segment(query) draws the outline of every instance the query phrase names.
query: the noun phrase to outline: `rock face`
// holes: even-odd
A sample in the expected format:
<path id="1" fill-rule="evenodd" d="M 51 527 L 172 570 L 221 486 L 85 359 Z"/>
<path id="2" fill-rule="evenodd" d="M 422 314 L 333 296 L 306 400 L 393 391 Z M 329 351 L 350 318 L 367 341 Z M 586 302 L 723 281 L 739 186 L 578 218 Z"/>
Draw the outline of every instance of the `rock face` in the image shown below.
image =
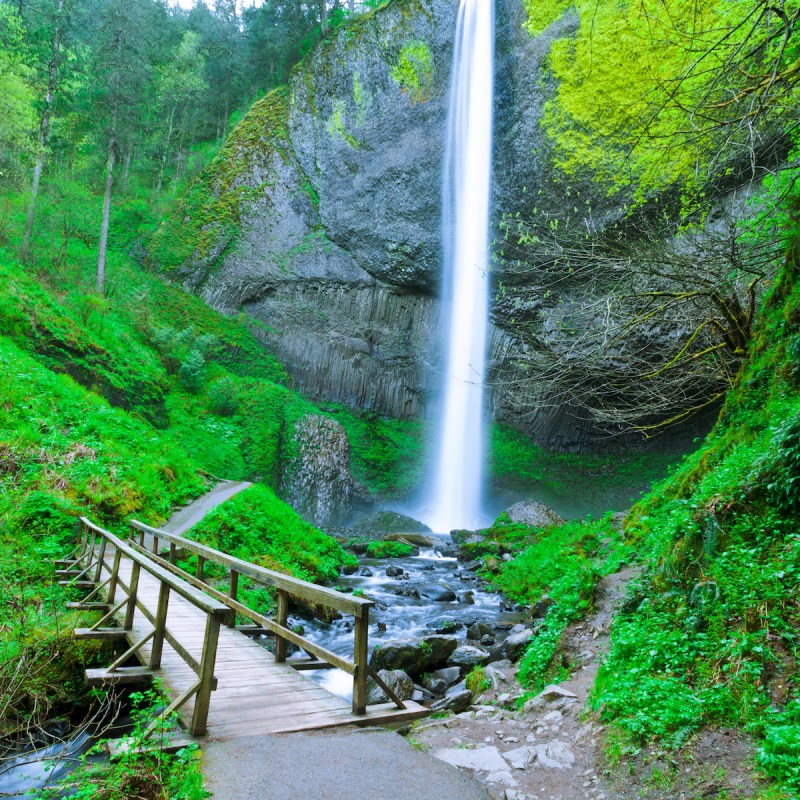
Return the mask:
<path id="1" fill-rule="evenodd" d="M 256 332 L 288 368 L 296 387 L 308 395 L 403 418 L 424 415 L 427 401 L 439 386 L 438 293 L 441 264 L 441 181 L 448 91 L 457 6 L 452 0 L 396 0 L 339 28 L 312 50 L 293 74 L 289 84 L 258 101 L 230 137 L 225 147 L 151 244 L 151 260 L 218 309 L 228 313 L 244 312 L 261 323 Z M 578 23 L 571 11 L 534 39 L 524 31 L 525 0 L 497 0 L 496 116 L 493 209 L 495 230 L 504 215 L 524 212 L 534 196 L 541 210 L 571 208 L 570 188 L 554 177 L 549 142 L 538 121 L 554 88 L 545 68 L 553 40 L 570 35 Z M 560 294 L 533 282 L 517 282 L 493 304 L 490 338 L 490 405 L 495 417 L 523 428 L 543 445 L 578 449 L 591 445 L 593 426 L 560 405 L 553 388 L 521 374 L 516 358 L 523 346 L 510 334 L 521 315 L 539 321 L 545 308 L 579 302 L 580 288 L 570 287 Z M 610 201 L 604 188 L 587 185 L 580 189 L 600 225 L 624 214 L 624 198 Z M 177 255 L 169 240 L 178 237 L 188 242 Z"/>
<path id="2" fill-rule="evenodd" d="M 353 483 L 350 473 L 350 445 L 343 427 L 336 421 L 326 417 L 309 414 L 297 423 L 293 440 L 296 452 L 289 465 L 282 487 L 282 495 L 302 516 L 317 525 L 323 526 L 340 523 L 350 516 L 352 509 Z"/>

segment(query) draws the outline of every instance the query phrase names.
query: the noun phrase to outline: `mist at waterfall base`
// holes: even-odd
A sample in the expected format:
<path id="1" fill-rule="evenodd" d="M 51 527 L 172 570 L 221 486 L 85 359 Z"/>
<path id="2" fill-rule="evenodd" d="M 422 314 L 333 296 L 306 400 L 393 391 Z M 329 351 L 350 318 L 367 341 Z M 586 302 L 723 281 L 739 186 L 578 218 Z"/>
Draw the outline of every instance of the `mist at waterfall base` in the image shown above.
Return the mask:
<path id="1" fill-rule="evenodd" d="M 488 318 L 488 251 L 494 80 L 494 9 L 491 0 L 460 0 L 450 88 L 443 185 L 443 253 L 444 273 L 442 297 L 443 330 L 447 341 L 446 364 L 432 472 L 427 483 L 431 492 L 415 515 L 436 532 L 446 532 L 454 528 L 479 528 L 490 522 L 483 509 L 484 467 L 485 453 L 484 388 Z"/>

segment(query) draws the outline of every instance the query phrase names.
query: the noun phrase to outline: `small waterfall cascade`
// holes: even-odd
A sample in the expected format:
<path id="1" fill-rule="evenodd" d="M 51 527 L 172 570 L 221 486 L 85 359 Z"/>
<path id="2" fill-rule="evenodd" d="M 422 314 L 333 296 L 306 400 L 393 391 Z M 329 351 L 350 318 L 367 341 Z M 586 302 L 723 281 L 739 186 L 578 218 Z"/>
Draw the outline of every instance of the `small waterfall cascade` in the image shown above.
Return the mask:
<path id="1" fill-rule="evenodd" d="M 444 176 L 443 213 L 444 269 L 443 292 L 444 328 L 447 338 L 446 368 L 441 407 L 442 420 L 431 483 L 432 492 L 422 518 L 434 531 L 446 532 L 453 528 L 477 528 L 481 523 L 484 453 L 483 407 L 488 318 L 488 251 L 494 79 L 494 0 L 460 0 L 450 91 Z"/>

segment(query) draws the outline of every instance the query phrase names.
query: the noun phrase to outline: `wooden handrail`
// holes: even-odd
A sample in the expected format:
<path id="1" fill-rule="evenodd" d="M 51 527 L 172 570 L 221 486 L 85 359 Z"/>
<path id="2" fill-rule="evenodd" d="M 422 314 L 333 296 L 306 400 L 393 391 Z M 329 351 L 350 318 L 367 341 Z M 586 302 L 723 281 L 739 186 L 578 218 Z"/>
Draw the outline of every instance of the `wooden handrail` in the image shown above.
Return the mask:
<path id="1" fill-rule="evenodd" d="M 106 672 L 113 682 L 120 668 L 129 657 L 139 653 L 144 644 L 151 641 L 149 670 L 158 670 L 161 666 L 163 644 L 166 640 L 197 675 L 197 680 L 165 709 L 150 725 L 145 732 L 145 737 L 155 730 L 159 721 L 194 697 L 195 701 L 191 724 L 191 734 L 197 737 L 206 733 L 211 692 L 217 687 L 214 673 L 220 624 L 230 613 L 228 606 L 212 599 L 206 593 L 195 588 L 109 532 L 93 523 L 85 517 L 79 517 L 79 555 L 74 563 L 79 566 L 84 558 L 88 563 L 81 575 L 94 566 L 96 588 L 90 597 L 102 587 L 108 585 L 108 606 L 113 605 L 117 588 L 126 593 L 125 598 L 110 609 L 87 631 L 90 636 L 124 609 L 123 631 L 131 632 L 133 628 L 135 609 L 139 608 L 154 628 L 135 642 L 107 668 Z M 169 599 L 172 590 L 207 615 L 203 651 L 199 662 L 183 648 L 167 627 Z M 138 585 L 141 569 L 158 579 L 160 587 L 156 615 L 149 614 L 138 599 Z M 130 579 L 126 586 L 119 573 L 122 555 L 131 560 Z M 105 560 L 108 544 L 114 548 L 114 557 L 111 566 Z M 104 568 L 109 574 L 109 578 L 104 584 L 99 584 Z"/>
<path id="2" fill-rule="evenodd" d="M 357 617 L 364 616 L 375 605 L 374 601 L 349 595 L 268 569 L 237 558 L 184 537 L 151 527 L 136 520 L 131 520 L 130 524 L 133 528 L 153 536 L 155 540 L 163 540 L 189 551 L 208 561 L 222 565 L 230 570 L 285 591 L 292 596 L 329 607 Z"/>
<path id="3" fill-rule="evenodd" d="M 203 592 L 189 585 L 163 568 L 152 560 L 139 553 L 118 537 L 96 525 L 86 518 L 80 517 L 82 524 L 109 542 L 123 554 L 160 581 L 169 585 L 171 589 L 208 614 L 219 616 L 225 616 L 228 612 L 227 606 L 219 602 L 216 602 Z"/>

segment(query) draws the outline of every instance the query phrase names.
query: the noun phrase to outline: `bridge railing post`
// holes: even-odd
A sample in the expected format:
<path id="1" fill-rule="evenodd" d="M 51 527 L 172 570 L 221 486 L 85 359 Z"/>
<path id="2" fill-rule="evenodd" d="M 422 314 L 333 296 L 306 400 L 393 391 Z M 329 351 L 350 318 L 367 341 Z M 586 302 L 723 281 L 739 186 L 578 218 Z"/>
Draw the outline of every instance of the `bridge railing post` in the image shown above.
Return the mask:
<path id="1" fill-rule="evenodd" d="M 238 600 L 238 595 L 239 573 L 235 570 L 231 570 L 230 575 L 230 587 L 229 596 L 231 600 L 236 601 Z M 232 608 L 226 623 L 228 627 L 235 627 L 236 621 L 236 611 Z"/>
<path id="2" fill-rule="evenodd" d="M 204 575 L 204 567 L 206 559 L 202 556 L 198 555 L 197 559 L 196 576 L 197 580 L 205 582 Z"/>
<path id="3" fill-rule="evenodd" d="M 124 630 L 132 630 L 133 624 L 136 607 L 139 577 L 141 568 L 139 562 L 133 562 L 131 570 L 127 606 L 124 624 Z"/>
<path id="4" fill-rule="evenodd" d="M 101 537 L 98 555 L 97 556 L 97 563 L 94 576 L 94 582 L 99 583 L 101 578 L 105 555 L 107 542 L 106 537 Z"/>
<path id="5" fill-rule="evenodd" d="M 355 618 L 354 653 L 354 661 L 355 667 L 353 693 L 352 710 L 354 714 L 365 714 L 367 704 L 367 682 L 369 607 L 365 606 L 362 610 L 362 615 Z"/>
<path id="6" fill-rule="evenodd" d="M 113 605 L 115 598 L 119 575 L 119 571 L 121 560 L 121 553 L 119 549 L 115 548 L 114 558 L 111 572 L 111 576 L 108 588 L 107 601 L 109 605 Z"/>
<path id="7" fill-rule="evenodd" d="M 198 681 L 199 685 L 197 691 L 191 725 L 191 735 L 196 736 L 203 736 L 207 731 L 207 722 L 210 704 L 211 693 L 214 687 L 214 673 L 220 626 L 220 617 L 215 614 L 208 614 L 206 626 Z"/>
<path id="8" fill-rule="evenodd" d="M 169 585 L 163 582 L 161 582 L 160 587 L 154 627 L 155 629 L 154 636 L 151 647 L 150 664 L 150 670 L 160 669 L 165 635 L 170 589 Z"/>
<path id="9" fill-rule="evenodd" d="M 277 596 L 277 601 L 276 622 L 283 627 L 287 626 L 288 619 L 289 599 L 289 595 L 284 589 L 278 589 Z M 276 645 L 275 654 L 276 662 L 286 662 L 288 641 L 278 633 L 276 631 Z"/>

